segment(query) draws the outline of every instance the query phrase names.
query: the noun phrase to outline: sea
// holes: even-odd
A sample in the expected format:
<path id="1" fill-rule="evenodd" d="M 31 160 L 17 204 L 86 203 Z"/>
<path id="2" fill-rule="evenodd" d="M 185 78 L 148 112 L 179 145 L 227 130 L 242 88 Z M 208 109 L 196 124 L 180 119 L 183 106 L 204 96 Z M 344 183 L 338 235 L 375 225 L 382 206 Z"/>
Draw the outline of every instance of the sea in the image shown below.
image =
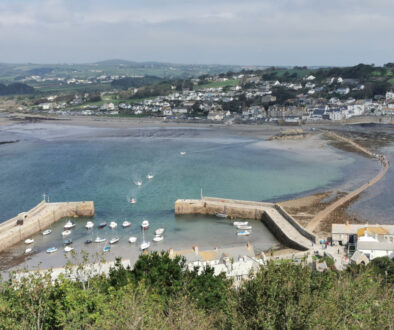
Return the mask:
<path id="1" fill-rule="evenodd" d="M 43 194 L 53 202 L 92 200 L 95 205 L 94 228 L 88 231 L 84 227 L 88 219 L 81 218 L 75 219 L 76 227 L 70 236 L 76 253 L 87 252 L 92 256 L 101 254 L 106 243 L 85 245 L 87 239 L 120 237 L 120 241 L 105 254 L 107 261 L 119 256 L 125 259 L 136 259 L 140 253 L 138 247 L 143 239 L 140 224 L 145 218 L 150 221 L 150 229 L 144 233 L 144 240 L 152 241 L 155 228 L 165 228 L 164 240 L 158 243 L 152 242 L 151 250 L 191 249 L 193 245 L 198 245 L 200 250 L 243 245 L 249 241 L 257 252 L 276 247 L 280 244 L 260 221 L 253 221 L 252 235 L 248 237 L 238 237 L 230 220 L 209 216 L 174 216 L 174 203 L 177 199 L 209 196 L 260 201 L 278 201 L 332 189 L 349 190 L 361 184 L 378 172 L 379 164 L 358 154 L 338 150 L 322 142 L 302 141 L 288 143 L 272 142 L 239 134 L 223 129 L 178 127 L 110 128 L 98 128 L 46 123 L 28 123 L 0 127 L 0 141 L 18 141 L 0 145 L 0 223 L 32 208 L 43 199 Z M 70 257 L 63 250 L 63 227 L 68 218 L 51 225 L 52 233 L 45 237 L 39 233 L 34 236 L 33 254 L 24 257 L 25 244 L 20 243 L 10 249 L 11 258 L 19 258 L 19 267 L 58 267 L 64 265 Z M 97 224 L 102 221 L 119 223 L 117 229 L 98 229 Z M 131 221 L 131 227 L 123 229 L 121 225 L 124 220 Z M 58 251 L 52 255 L 45 252 L 50 247 L 57 247 Z M 137 236 L 137 244 L 127 243 L 130 236 Z M 129 203 L 131 197 L 137 201 L 134 205 Z M 7 262 L 0 262 L 7 269 Z M 153 179 L 146 178 L 149 173 Z"/>

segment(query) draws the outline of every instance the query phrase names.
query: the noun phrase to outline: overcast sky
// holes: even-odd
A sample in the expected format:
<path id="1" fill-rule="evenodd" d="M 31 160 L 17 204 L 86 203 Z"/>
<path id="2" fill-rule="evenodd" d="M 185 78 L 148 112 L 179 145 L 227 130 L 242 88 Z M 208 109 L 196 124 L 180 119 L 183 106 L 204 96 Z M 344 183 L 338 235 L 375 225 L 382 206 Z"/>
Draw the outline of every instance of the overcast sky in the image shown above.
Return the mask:
<path id="1" fill-rule="evenodd" d="M 157 0 L 0 0 L 0 62 L 71 63 L 91 62 L 115 58 L 138 61 L 154 61 L 179 63 L 281 65 L 353 65 L 361 62 L 380 64 L 394 61 L 394 0 Z"/>

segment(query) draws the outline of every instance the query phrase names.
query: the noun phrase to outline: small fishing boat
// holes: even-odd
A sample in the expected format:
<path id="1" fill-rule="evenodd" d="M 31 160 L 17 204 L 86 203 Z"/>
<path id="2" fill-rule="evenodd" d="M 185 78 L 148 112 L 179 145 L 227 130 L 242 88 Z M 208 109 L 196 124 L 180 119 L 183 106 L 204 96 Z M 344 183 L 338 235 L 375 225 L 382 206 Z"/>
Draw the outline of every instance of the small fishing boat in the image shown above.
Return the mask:
<path id="1" fill-rule="evenodd" d="M 131 204 L 135 204 L 136 203 L 136 199 L 132 198 L 131 197 L 129 201 Z"/>
<path id="2" fill-rule="evenodd" d="M 131 222 L 125 220 L 122 224 L 123 229 L 124 228 L 129 227 L 131 226 Z"/>
<path id="3" fill-rule="evenodd" d="M 68 221 L 64 227 L 64 229 L 68 230 L 73 228 L 77 225 L 73 222 L 71 221 Z"/>
<path id="4" fill-rule="evenodd" d="M 64 245 L 68 245 L 72 244 L 72 240 L 71 239 L 67 239 L 65 240 L 64 241 Z"/>
<path id="5" fill-rule="evenodd" d="M 107 240 L 104 238 L 97 237 L 94 241 L 95 243 L 99 243 L 104 242 Z"/>
<path id="6" fill-rule="evenodd" d="M 224 218 L 228 218 L 228 215 L 224 213 L 216 213 L 215 216 L 217 217 Z"/>
<path id="7" fill-rule="evenodd" d="M 109 225 L 110 228 L 113 229 L 117 227 L 118 225 L 116 222 L 112 221 Z"/>
<path id="8" fill-rule="evenodd" d="M 241 231 L 236 234 L 239 236 L 248 236 L 252 233 L 250 231 L 246 230 L 242 231 Z"/>
<path id="9" fill-rule="evenodd" d="M 150 246 L 150 242 L 143 242 L 140 246 L 140 250 L 142 251 L 148 249 Z"/>
<path id="10" fill-rule="evenodd" d="M 138 186 L 141 186 L 142 185 L 142 181 L 137 181 L 134 183 Z"/>
<path id="11" fill-rule="evenodd" d="M 72 252 L 70 251 L 74 250 L 74 248 L 69 246 L 66 246 L 64 249 L 65 252 Z"/>
<path id="12" fill-rule="evenodd" d="M 237 229 L 244 230 L 251 230 L 252 228 L 252 226 L 248 225 L 241 225 L 237 226 Z"/>
<path id="13" fill-rule="evenodd" d="M 163 240 L 165 238 L 162 236 L 155 236 L 153 239 L 153 241 L 158 242 Z"/>
<path id="14" fill-rule="evenodd" d="M 102 228 L 106 227 L 107 223 L 105 222 L 101 222 L 98 226 L 99 229 Z"/>
<path id="15" fill-rule="evenodd" d="M 182 151 L 183 152 L 180 152 L 181 157 L 182 156 L 186 155 L 186 152 Z"/>
<path id="16" fill-rule="evenodd" d="M 62 232 L 62 236 L 67 236 L 71 234 L 71 231 L 70 230 L 66 230 Z"/>
<path id="17" fill-rule="evenodd" d="M 109 244 L 114 244 L 118 242 L 119 242 L 120 238 L 119 240 L 119 237 L 116 237 L 112 238 L 109 242 Z"/>
<path id="18" fill-rule="evenodd" d="M 110 250 L 110 246 L 106 246 L 103 248 L 103 252 L 109 252 Z"/>
<path id="19" fill-rule="evenodd" d="M 244 226 L 248 225 L 248 222 L 246 221 L 242 222 L 240 221 L 236 221 L 232 224 L 235 226 Z"/>
<path id="20" fill-rule="evenodd" d="M 56 247 L 53 247 L 49 248 L 45 251 L 48 253 L 53 253 L 57 251 L 57 248 Z"/>
<path id="21" fill-rule="evenodd" d="M 48 235 L 53 231 L 50 229 L 45 230 L 42 234 L 44 236 Z"/>
<path id="22" fill-rule="evenodd" d="M 161 236 L 164 232 L 164 228 L 159 228 L 155 230 L 155 235 L 157 236 Z"/>
<path id="23" fill-rule="evenodd" d="M 26 244 L 30 244 L 34 243 L 34 239 L 30 238 L 27 239 L 23 242 Z"/>
<path id="24" fill-rule="evenodd" d="M 92 243 L 92 240 L 88 239 L 89 240 L 85 240 L 84 244 L 88 244 Z"/>
<path id="25" fill-rule="evenodd" d="M 149 179 L 149 180 L 154 178 L 155 177 L 151 174 L 149 174 L 145 177 L 148 179 Z"/>
<path id="26" fill-rule="evenodd" d="M 128 240 L 129 242 L 130 243 L 135 243 L 137 241 L 137 237 L 133 236 L 131 236 L 131 238 L 130 236 Z"/>
<path id="27" fill-rule="evenodd" d="M 141 224 L 142 229 L 147 230 L 149 227 L 149 221 L 147 220 L 143 220 Z"/>
<path id="28" fill-rule="evenodd" d="M 85 226 L 86 229 L 92 229 L 94 227 L 94 223 L 92 221 L 88 221 Z"/>
<path id="29" fill-rule="evenodd" d="M 32 248 L 27 248 L 24 253 L 26 254 L 30 254 L 33 250 Z"/>

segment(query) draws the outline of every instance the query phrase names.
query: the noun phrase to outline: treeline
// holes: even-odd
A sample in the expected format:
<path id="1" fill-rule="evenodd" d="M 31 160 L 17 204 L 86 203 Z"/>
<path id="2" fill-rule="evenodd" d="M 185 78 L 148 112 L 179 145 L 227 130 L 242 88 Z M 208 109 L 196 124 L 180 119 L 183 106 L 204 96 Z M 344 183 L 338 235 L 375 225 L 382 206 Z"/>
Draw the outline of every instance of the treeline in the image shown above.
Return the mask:
<path id="1" fill-rule="evenodd" d="M 212 269 L 208 268 L 201 273 L 185 270 L 185 261 L 180 258 L 170 259 L 167 253 L 155 253 L 142 255 L 133 269 L 125 269 L 118 261 L 108 276 L 100 275 L 86 277 L 86 268 L 79 267 L 80 277 L 75 280 L 65 275 L 53 281 L 49 273 L 41 275 L 27 275 L 18 281 L 14 279 L 1 283 L 0 308 L 0 324 L 3 329 L 73 329 L 77 328 L 128 329 L 214 329 L 304 329 L 308 328 L 337 329 L 349 328 L 390 329 L 394 323 L 394 298 L 393 294 L 394 272 L 394 262 L 386 257 L 377 259 L 367 266 L 353 266 L 343 273 L 332 269 L 321 274 L 305 266 L 288 263 L 276 264 L 272 262 L 259 270 L 252 280 L 246 282 L 238 289 L 233 288 L 231 281 L 225 279 L 223 275 L 215 276 Z"/>
<path id="2" fill-rule="evenodd" d="M 110 85 L 114 88 L 124 89 L 133 88 L 138 88 L 143 86 L 150 85 L 154 84 L 163 80 L 164 79 L 154 76 L 146 76 L 142 77 L 127 77 L 119 79 L 113 80 Z"/>
<path id="3" fill-rule="evenodd" d="M 2 84 L 0 82 L 0 95 L 7 95 L 26 94 L 31 94 L 35 92 L 34 88 L 28 85 L 21 83 L 13 83 L 8 85 Z"/>

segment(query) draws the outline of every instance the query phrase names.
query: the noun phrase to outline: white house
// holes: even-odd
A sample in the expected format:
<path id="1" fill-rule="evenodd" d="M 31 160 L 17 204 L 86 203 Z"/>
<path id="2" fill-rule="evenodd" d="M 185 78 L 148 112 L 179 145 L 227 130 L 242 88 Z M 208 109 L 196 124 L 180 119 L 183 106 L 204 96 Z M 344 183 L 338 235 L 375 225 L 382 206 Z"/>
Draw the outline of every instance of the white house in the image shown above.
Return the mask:
<path id="1" fill-rule="evenodd" d="M 387 93 L 386 91 L 386 97 L 385 95 L 386 100 L 394 100 L 394 92 L 392 91 L 388 91 Z"/>
<path id="2" fill-rule="evenodd" d="M 305 80 L 310 81 L 316 80 L 315 79 L 316 77 L 312 75 L 310 75 L 306 77 Z"/>
<path id="3" fill-rule="evenodd" d="M 388 231 L 381 227 L 367 227 L 359 230 L 358 233 L 358 238 L 356 247 L 357 251 L 359 251 L 363 253 L 371 260 L 375 258 L 388 256 L 390 258 L 394 258 L 394 247 L 393 236 L 388 236 Z"/>

